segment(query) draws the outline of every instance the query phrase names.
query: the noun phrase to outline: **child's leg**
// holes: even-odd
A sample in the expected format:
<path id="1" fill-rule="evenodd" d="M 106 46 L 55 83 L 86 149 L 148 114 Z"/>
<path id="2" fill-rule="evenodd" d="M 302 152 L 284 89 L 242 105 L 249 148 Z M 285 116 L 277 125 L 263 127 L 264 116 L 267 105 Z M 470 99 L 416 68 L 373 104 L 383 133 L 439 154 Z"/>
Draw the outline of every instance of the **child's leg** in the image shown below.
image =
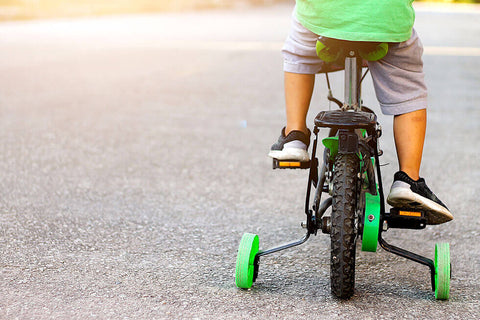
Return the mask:
<path id="1" fill-rule="evenodd" d="M 296 130 L 301 131 L 308 135 L 306 119 L 313 91 L 315 79 L 315 74 L 304 74 L 284 72 L 285 97 L 286 105 L 286 112 L 287 124 L 285 130 L 285 135 L 288 135 L 291 131 Z"/>
<path id="2" fill-rule="evenodd" d="M 301 25 L 296 18 L 295 12 L 293 12 L 291 29 L 282 50 L 284 61 L 284 83 L 287 125 L 282 130 L 277 142 L 272 145 L 269 154 L 270 157 L 280 160 L 290 160 L 309 161 L 308 147 L 310 143 L 310 132 L 307 128 L 306 119 L 312 95 L 316 73 L 320 72 L 325 65 L 317 56 L 315 47 L 318 36 L 311 32 Z"/>
<path id="3" fill-rule="evenodd" d="M 419 180 L 419 173 L 423 150 L 426 128 L 426 109 L 423 109 L 400 115 L 394 116 L 394 124 L 393 128 L 396 147 L 400 170 L 408 174 L 408 176 L 414 180 Z"/>
<path id="4" fill-rule="evenodd" d="M 448 209 L 428 187 L 424 179 L 419 177 L 419 173 L 425 137 L 426 124 L 427 91 L 424 79 L 422 58 L 423 46 L 414 30 L 410 39 L 404 42 L 395 44 L 389 44 L 389 51 L 383 59 L 369 64 L 377 96 L 384 114 L 394 115 L 394 135 L 400 170 L 394 176 L 394 180 L 387 201 L 392 207 L 421 209 L 425 212 L 428 224 L 438 224 L 452 220 L 453 216 Z"/>
<path id="5" fill-rule="evenodd" d="M 414 180 L 418 180 L 426 129 L 427 90 L 424 79 L 422 56 L 423 46 L 414 29 L 411 38 L 405 42 L 389 44 L 389 51 L 383 59 L 368 64 L 370 68 L 377 96 L 384 114 L 394 115 L 394 136 L 400 170 L 404 172 Z"/>
<path id="6" fill-rule="evenodd" d="M 307 128 L 306 123 L 306 119 L 313 90 L 315 78 L 315 74 L 308 74 L 294 73 L 285 71 L 284 74 L 285 88 L 284 86 L 285 94 L 287 125 L 282 131 L 277 143 L 273 144 L 269 153 L 270 157 L 280 160 L 287 160 L 309 161 L 309 156 L 307 151 L 310 141 L 310 132 Z"/>

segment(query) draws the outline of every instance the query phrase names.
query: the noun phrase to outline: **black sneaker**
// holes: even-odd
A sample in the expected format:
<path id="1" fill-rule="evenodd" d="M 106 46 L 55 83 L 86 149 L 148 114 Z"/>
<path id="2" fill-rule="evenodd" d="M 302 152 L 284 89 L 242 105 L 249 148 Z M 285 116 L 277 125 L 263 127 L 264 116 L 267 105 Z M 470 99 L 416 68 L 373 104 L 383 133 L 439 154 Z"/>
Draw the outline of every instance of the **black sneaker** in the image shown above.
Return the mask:
<path id="1" fill-rule="evenodd" d="M 392 207 L 416 209 L 424 211 L 427 219 L 427 224 L 440 224 L 452 220 L 453 216 L 448 209 L 427 186 L 423 177 L 416 181 L 410 178 L 405 172 L 400 171 L 394 174 L 394 181 L 387 199 L 387 201 Z"/>
<path id="2" fill-rule="evenodd" d="M 295 130 L 291 131 L 286 137 L 285 134 L 285 127 L 281 130 L 281 134 L 277 142 L 273 144 L 269 153 L 270 157 L 280 160 L 296 160 L 301 162 L 305 162 L 309 161 L 309 155 L 307 151 L 308 147 L 310 143 L 310 137 L 311 133 L 309 129 L 307 135 L 301 131 Z"/>

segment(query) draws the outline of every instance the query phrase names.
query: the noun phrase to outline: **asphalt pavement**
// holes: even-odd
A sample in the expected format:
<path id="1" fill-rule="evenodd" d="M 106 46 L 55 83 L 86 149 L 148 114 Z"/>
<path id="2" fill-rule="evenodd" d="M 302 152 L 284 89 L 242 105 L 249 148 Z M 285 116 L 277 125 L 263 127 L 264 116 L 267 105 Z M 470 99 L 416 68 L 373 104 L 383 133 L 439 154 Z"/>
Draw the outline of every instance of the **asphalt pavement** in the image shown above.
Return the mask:
<path id="1" fill-rule="evenodd" d="M 418 231 L 388 230 L 385 238 L 393 244 L 433 258 L 435 242 L 450 242 L 453 272 L 449 301 L 435 301 L 427 268 L 379 249 L 376 253 L 357 252 L 355 296 L 345 302 L 331 297 L 329 279 L 329 237 L 321 233 L 301 246 L 261 259 L 259 278 L 251 290 L 236 289 L 233 279 L 238 242 L 244 232 L 257 233 L 263 249 L 301 238 L 307 171 L 272 171 L 268 151 L 285 122 L 281 46 L 289 28 L 290 4 L 195 12 L 0 23 L 0 319 L 480 319 L 480 223 L 476 201 L 480 191 L 480 126 L 480 11 L 478 5 L 452 10 L 422 6 L 417 12 L 416 28 L 425 46 L 424 60 L 429 97 L 428 129 L 421 174 L 436 194 L 445 202 L 456 218 L 452 222 Z M 381 141 L 384 184 L 387 192 L 397 167 L 390 116 L 378 115 L 385 131 Z M 325 79 L 319 75 L 308 124 L 318 111 L 327 109 Z M 379 111 L 369 78 L 362 90 L 366 104 Z M 333 74 L 332 83 L 336 96 L 342 95 L 342 74 Z"/>

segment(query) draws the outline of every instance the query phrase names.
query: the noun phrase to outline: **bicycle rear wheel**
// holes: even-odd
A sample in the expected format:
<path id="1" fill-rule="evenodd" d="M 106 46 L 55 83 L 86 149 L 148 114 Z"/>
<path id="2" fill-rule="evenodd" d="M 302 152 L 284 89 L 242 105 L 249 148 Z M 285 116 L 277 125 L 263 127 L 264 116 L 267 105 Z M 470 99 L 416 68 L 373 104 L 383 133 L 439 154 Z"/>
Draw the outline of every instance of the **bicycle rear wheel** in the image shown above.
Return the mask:
<path id="1" fill-rule="evenodd" d="M 359 157 L 355 154 L 338 154 L 335 160 L 333 183 L 333 201 L 331 217 L 331 271 L 330 275 L 331 283 L 331 292 L 336 296 L 343 299 L 351 297 L 354 292 L 355 266 L 355 256 L 357 229 L 356 224 L 357 182 L 357 176 L 359 169 Z"/>

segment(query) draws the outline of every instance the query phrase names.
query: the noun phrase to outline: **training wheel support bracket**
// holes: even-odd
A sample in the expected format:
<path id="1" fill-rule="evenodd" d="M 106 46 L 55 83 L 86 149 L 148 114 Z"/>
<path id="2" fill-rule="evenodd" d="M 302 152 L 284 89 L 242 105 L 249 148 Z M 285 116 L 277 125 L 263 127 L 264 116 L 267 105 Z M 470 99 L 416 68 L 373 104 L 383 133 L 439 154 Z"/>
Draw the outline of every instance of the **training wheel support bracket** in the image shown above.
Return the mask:
<path id="1" fill-rule="evenodd" d="M 387 213 L 383 212 L 381 226 L 385 225 L 389 228 L 414 229 L 424 229 L 426 225 L 426 220 L 424 214 L 425 212 L 406 209 L 396 208 L 391 208 L 390 212 Z M 390 244 L 383 239 L 382 234 L 385 230 L 381 227 L 378 240 L 381 247 L 386 251 L 397 255 L 429 267 L 431 276 L 431 280 L 432 290 L 435 291 L 435 273 L 436 273 L 434 261 L 430 259 Z"/>
<path id="2" fill-rule="evenodd" d="M 405 258 L 429 267 L 430 268 L 431 278 L 432 291 L 435 291 L 435 266 L 434 261 L 430 259 L 406 250 L 389 244 L 382 238 L 380 233 L 379 239 L 379 243 L 382 248 L 388 252 L 401 256 Z"/>

